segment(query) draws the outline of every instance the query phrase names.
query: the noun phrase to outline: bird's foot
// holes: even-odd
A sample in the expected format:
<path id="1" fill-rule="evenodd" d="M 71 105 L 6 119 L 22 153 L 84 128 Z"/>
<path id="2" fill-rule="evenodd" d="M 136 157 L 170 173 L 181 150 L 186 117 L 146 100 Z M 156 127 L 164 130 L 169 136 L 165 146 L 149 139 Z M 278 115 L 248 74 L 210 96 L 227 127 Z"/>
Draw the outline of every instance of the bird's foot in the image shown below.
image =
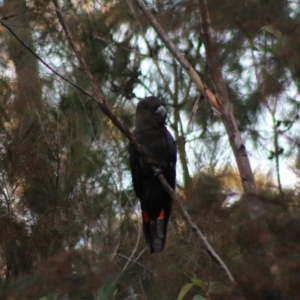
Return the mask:
<path id="1" fill-rule="evenodd" d="M 158 176 L 161 172 L 162 174 L 162 170 L 159 168 L 155 168 L 154 172 L 154 176 Z"/>
<path id="2" fill-rule="evenodd" d="M 150 158 L 148 159 L 148 163 L 150 167 L 154 173 L 154 176 L 158 176 L 161 172 L 162 174 L 162 170 L 161 169 L 157 167 L 157 162 L 154 160 Z"/>

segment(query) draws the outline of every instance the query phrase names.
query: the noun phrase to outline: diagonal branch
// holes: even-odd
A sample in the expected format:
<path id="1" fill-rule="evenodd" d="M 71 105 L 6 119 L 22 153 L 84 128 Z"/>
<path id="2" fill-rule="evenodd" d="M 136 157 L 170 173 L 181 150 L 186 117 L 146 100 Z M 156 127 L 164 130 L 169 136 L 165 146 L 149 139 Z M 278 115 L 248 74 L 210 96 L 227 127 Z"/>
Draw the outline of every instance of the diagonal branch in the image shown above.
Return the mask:
<path id="1" fill-rule="evenodd" d="M 195 84 L 197 88 L 202 95 L 207 98 L 212 107 L 220 114 L 220 105 L 218 100 L 216 96 L 206 85 L 189 62 L 179 51 L 175 45 L 153 15 L 150 11 L 145 4 L 143 0 L 133 0 L 138 6 L 143 13 L 146 18 L 152 26 L 156 31 L 159 36 L 166 46 L 176 59 L 182 66 Z"/>
<path id="2" fill-rule="evenodd" d="M 97 87 L 94 79 L 88 68 L 84 68 L 85 73 L 90 80 L 95 96 L 71 80 L 65 77 L 54 69 L 47 63 L 25 43 L 21 40 L 15 32 L 0 19 L 0 24 L 4 27 L 35 57 L 48 69 L 53 73 L 69 84 L 74 87 L 93 100 L 98 104 L 100 109 L 127 138 L 131 142 L 132 142 L 142 158 L 149 164 L 155 174 L 157 172 L 157 168 L 153 165 L 141 147 L 133 137 L 127 127 L 123 125 L 115 115 L 111 111 L 106 104 L 106 101 L 104 96 Z M 179 198 L 170 186 L 163 175 L 160 172 L 157 176 L 163 186 L 170 195 L 178 207 L 184 219 L 196 234 L 200 242 L 207 251 L 211 258 L 223 269 L 229 280 L 233 283 L 236 283 L 229 269 L 220 257 L 206 239 L 200 230 L 191 218 L 181 203 Z M 75 51 L 78 60 L 85 66 L 86 65 L 82 57 L 78 57 Z M 74 43 L 68 34 L 71 43 Z M 62 19 L 63 21 L 62 15 L 60 15 Z M 74 51 L 73 45 L 72 47 Z"/>
<path id="3" fill-rule="evenodd" d="M 222 73 L 219 61 L 219 52 L 211 29 L 210 16 L 207 3 L 207 0 L 198 0 L 201 19 L 201 34 L 205 49 L 209 76 L 215 86 L 221 105 L 221 117 L 228 136 L 230 145 L 232 149 L 239 172 L 245 196 L 245 201 L 251 222 L 249 228 L 251 231 L 257 233 L 255 238 L 259 243 L 260 251 L 263 253 L 267 267 L 272 275 L 273 275 L 283 284 L 280 274 L 280 268 L 275 255 L 273 247 L 272 237 L 267 224 L 265 216 L 265 211 L 262 203 L 258 195 L 254 177 L 251 167 L 247 151 L 238 128 L 236 119 L 233 114 L 232 106 L 229 100 L 227 89 Z"/>

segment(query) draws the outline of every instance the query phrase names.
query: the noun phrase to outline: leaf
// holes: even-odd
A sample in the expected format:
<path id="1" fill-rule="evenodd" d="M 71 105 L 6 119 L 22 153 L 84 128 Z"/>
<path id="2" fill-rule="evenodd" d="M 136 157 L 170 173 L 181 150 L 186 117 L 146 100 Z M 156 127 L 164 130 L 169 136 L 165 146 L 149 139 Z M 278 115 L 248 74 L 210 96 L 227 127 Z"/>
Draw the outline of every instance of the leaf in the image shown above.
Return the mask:
<path id="1" fill-rule="evenodd" d="M 209 282 L 208 292 L 211 293 L 220 293 L 224 291 L 225 289 L 225 285 L 222 283 L 218 281 L 213 281 Z"/>
<path id="2" fill-rule="evenodd" d="M 103 285 L 98 289 L 96 294 L 97 296 L 96 300 L 102 300 L 106 299 L 112 294 L 114 290 L 114 286 L 110 284 L 105 284 Z"/>
<path id="3" fill-rule="evenodd" d="M 195 295 L 192 300 L 207 300 L 207 299 L 200 295 Z"/>
<path id="4" fill-rule="evenodd" d="M 186 284 L 182 287 L 178 296 L 178 299 L 176 300 L 182 300 L 184 297 L 190 290 L 194 285 L 193 283 L 189 283 L 187 284 Z"/>
<path id="5" fill-rule="evenodd" d="M 202 280 L 198 279 L 191 279 L 192 283 L 197 286 L 201 288 L 203 287 L 204 283 Z"/>
<path id="6" fill-rule="evenodd" d="M 275 27 L 271 25 L 267 25 L 262 27 L 261 27 L 259 31 L 261 30 L 264 31 L 268 32 L 273 35 L 279 40 L 281 40 L 283 36 L 281 32 Z"/>
<path id="7" fill-rule="evenodd" d="M 114 299 L 115 298 L 118 292 L 118 287 L 114 290 L 113 295 Z"/>

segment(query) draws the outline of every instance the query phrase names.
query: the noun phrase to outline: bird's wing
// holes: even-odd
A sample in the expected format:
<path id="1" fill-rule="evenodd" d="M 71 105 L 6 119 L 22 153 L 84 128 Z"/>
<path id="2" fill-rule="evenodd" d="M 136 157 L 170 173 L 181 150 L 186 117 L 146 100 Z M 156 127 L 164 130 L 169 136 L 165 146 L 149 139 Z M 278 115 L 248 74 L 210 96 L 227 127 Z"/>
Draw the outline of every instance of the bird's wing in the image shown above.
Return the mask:
<path id="1" fill-rule="evenodd" d="M 176 169 L 177 153 L 177 149 L 176 144 L 172 136 L 168 130 L 166 128 L 166 134 L 168 153 L 168 161 L 169 159 L 168 169 L 165 175 L 168 182 L 173 189 L 175 189 L 176 181 Z"/>
<path id="2" fill-rule="evenodd" d="M 130 167 L 132 178 L 133 186 L 137 197 L 140 198 L 141 196 L 141 187 L 140 176 L 141 170 L 140 172 L 139 154 L 132 143 L 130 143 L 129 146 L 129 159 Z"/>

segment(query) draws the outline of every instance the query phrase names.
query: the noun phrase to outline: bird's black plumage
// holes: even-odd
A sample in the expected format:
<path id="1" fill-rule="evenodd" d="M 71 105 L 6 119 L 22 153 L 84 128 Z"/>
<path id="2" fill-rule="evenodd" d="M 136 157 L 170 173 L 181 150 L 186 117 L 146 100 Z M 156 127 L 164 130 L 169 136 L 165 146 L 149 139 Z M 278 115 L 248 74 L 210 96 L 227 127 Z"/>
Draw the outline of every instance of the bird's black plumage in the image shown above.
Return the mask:
<path id="1" fill-rule="evenodd" d="M 165 245 L 167 230 L 167 226 L 171 210 L 172 200 L 150 167 L 140 156 L 134 145 L 130 143 L 129 147 L 130 161 L 130 165 L 134 189 L 137 196 L 140 200 L 143 220 L 143 229 L 146 242 L 150 246 L 150 253 L 163 251 Z M 161 170 L 170 186 L 175 190 L 176 172 L 176 159 L 177 153 L 175 141 L 165 125 L 166 117 L 166 112 L 163 104 L 158 98 L 151 96 L 139 102 L 136 111 L 136 126 L 132 134 L 140 145 L 152 163 Z"/>

